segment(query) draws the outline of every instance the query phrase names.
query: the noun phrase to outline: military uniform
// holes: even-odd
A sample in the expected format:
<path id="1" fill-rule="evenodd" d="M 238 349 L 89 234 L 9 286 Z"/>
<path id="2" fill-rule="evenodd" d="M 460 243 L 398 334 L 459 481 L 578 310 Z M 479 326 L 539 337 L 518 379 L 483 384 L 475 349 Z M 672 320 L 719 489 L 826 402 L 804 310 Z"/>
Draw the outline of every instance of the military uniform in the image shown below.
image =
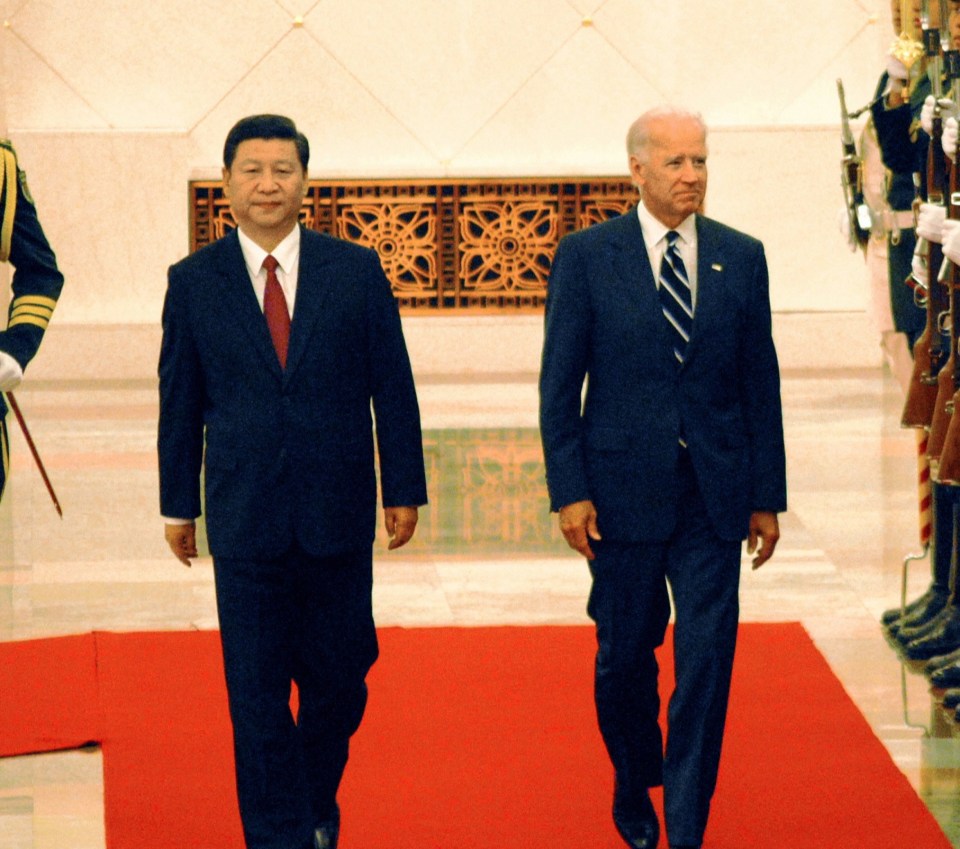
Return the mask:
<path id="1" fill-rule="evenodd" d="M 909 103 L 890 109 L 885 108 L 882 96 L 871 107 L 872 119 L 884 164 L 888 170 L 886 192 L 888 213 L 880 225 L 888 234 L 888 265 L 891 306 L 894 328 L 906 334 L 910 348 L 926 325 L 926 312 L 914 302 L 912 290 L 904 282 L 910 274 L 916 239 L 913 223 L 912 204 L 916 193 L 913 178 L 914 173 L 923 173 L 928 137 L 919 130 L 919 115 L 925 98 L 932 90 L 925 74 L 912 89 Z M 878 86 L 878 94 L 886 89 L 890 77 L 884 72 Z"/>
<path id="2" fill-rule="evenodd" d="M 23 370 L 36 354 L 62 289 L 63 277 L 57 266 L 56 258 L 41 227 L 33 200 L 29 192 L 24 172 L 19 168 L 12 144 L 7 140 L 0 139 L 0 261 L 7 261 L 15 268 L 11 285 L 12 293 L 6 330 L 0 331 L 0 352 L 10 355 Z M 7 432 L 5 418 L 8 405 L 0 393 L 0 441 L 2 445 L 2 479 L 0 483 L 0 496 L 5 485 L 9 459 Z"/>

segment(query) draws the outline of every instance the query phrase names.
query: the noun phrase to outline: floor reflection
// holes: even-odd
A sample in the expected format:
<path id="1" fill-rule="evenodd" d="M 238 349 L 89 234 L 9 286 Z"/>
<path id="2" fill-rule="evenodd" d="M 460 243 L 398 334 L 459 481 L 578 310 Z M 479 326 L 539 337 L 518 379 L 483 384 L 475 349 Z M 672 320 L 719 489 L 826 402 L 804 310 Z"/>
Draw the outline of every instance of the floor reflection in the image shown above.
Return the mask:
<path id="1" fill-rule="evenodd" d="M 774 560 L 756 573 L 745 569 L 740 602 L 745 621 L 801 621 L 894 760 L 960 848 L 960 727 L 916 666 L 903 667 L 879 626 L 880 612 L 900 601 L 903 556 L 918 547 L 915 435 L 898 427 L 902 402 L 896 382 L 879 370 L 785 373 L 783 383 L 790 508 L 781 518 L 782 540 Z M 209 558 L 185 570 L 166 551 L 158 513 L 155 443 L 156 389 L 153 381 L 115 383 L 25 385 L 17 394 L 65 511 L 59 520 L 20 436 L 14 432 L 12 481 L 0 508 L 0 639 L 10 640 L 102 629 L 127 630 L 216 627 L 216 614 Z M 414 542 L 396 552 L 387 552 L 382 528 L 376 544 L 375 612 L 381 625 L 584 624 L 589 578 L 583 561 L 568 549 L 548 508 L 536 416 L 536 378 L 531 373 L 500 382 L 483 378 L 419 380 L 430 497 Z M 0 760 L 0 845 L 7 849 L 103 849 L 100 756 L 92 751 Z M 929 584 L 929 564 L 912 564 L 906 585 L 910 600 Z"/>
<path id="2" fill-rule="evenodd" d="M 556 555 L 565 553 L 566 547 L 555 517 L 551 515 L 544 477 L 543 458 L 538 429 L 518 428 L 469 428 L 424 431 L 425 460 L 427 469 L 429 505 L 425 509 L 410 551 L 427 551 L 439 555 L 465 552 L 478 557 L 508 557 L 512 554 Z"/>

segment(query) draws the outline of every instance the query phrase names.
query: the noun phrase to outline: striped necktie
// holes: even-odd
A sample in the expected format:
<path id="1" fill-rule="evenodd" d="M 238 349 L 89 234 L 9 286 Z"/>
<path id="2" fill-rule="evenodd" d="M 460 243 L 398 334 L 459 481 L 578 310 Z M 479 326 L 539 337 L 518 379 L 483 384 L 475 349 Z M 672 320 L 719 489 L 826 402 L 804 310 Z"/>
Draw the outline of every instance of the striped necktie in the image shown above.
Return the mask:
<path id="1" fill-rule="evenodd" d="M 659 276 L 659 293 L 663 312 L 668 322 L 671 343 L 678 363 L 683 362 L 692 327 L 693 313 L 692 295 L 686 270 L 679 253 L 677 244 L 679 236 L 678 231 L 670 230 L 666 236 L 668 244 L 662 260 Z"/>

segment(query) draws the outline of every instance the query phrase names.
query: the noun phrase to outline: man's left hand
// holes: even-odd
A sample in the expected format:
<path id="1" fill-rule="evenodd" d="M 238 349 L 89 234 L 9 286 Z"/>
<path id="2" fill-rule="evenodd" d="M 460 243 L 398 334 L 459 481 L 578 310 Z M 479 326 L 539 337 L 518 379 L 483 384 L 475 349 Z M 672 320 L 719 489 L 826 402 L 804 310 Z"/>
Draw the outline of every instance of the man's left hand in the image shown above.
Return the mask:
<path id="1" fill-rule="evenodd" d="M 758 511 L 751 514 L 747 550 L 749 554 L 753 554 L 757 549 L 759 541 L 760 547 L 752 562 L 752 569 L 756 570 L 772 557 L 780 535 L 777 513 L 762 511 Z"/>
<path id="2" fill-rule="evenodd" d="M 11 391 L 19 385 L 23 377 L 23 371 L 19 363 L 10 355 L 0 350 L 0 391 L 5 392 Z"/>
<path id="3" fill-rule="evenodd" d="M 412 537 L 416 528 L 418 520 L 418 507 L 384 507 L 385 526 L 390 538 L 388 549 L 392 550 L 400 547 L 407 543 Z"/>

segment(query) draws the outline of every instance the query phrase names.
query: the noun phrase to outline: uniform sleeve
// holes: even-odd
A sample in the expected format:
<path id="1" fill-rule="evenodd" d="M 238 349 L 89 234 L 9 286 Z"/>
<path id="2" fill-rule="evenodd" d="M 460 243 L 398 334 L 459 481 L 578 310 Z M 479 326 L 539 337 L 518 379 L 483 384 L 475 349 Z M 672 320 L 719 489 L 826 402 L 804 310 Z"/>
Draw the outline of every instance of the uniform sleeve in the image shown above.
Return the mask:
<path id="1" fill-rule="evenodd" d="M 64 278 L 58 268 L 56 258 L 42 229 L 33 200 L 28 191 L 24 173 L 18 167 L 16 185 L 16 205 L 9 260 L 14 269 L 11 300 L 6 330 L 0 332 L 0 349 L 14 357 L 24 369 L 37 352 L 61 292 Z"/>

